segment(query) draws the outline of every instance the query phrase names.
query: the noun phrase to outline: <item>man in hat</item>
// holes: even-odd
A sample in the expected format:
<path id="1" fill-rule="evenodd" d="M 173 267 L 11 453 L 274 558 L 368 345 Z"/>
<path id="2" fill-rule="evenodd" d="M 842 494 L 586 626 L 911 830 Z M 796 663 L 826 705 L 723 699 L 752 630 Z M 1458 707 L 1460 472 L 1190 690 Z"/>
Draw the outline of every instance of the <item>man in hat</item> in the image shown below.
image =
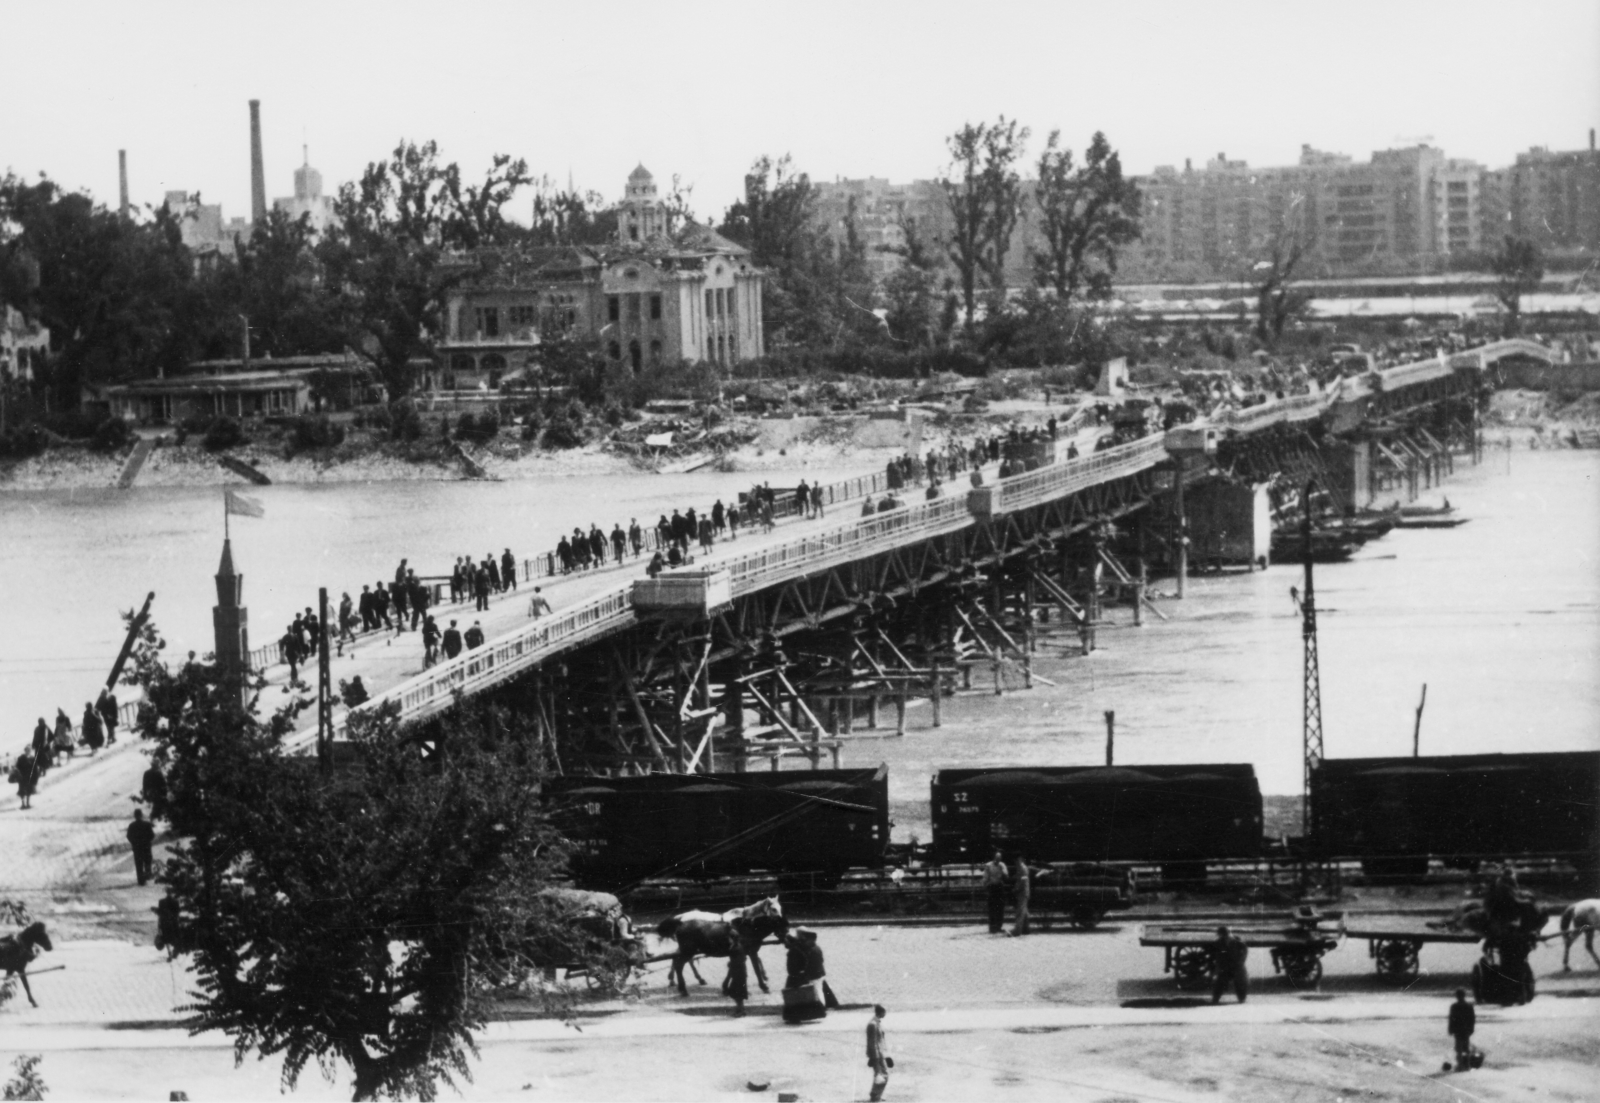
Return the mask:
<path id="1" fill-rule="evenodd" d="M 1227 925 L 1217 927 L 1217 937 L 1211 947 L 1211 953 L 1214 965 L 1213 1004 L 1220 1003 L 1223 994 L 1231 984 L 1239 1003 L 1245 1003 L 1248 993 L 1248 975 L 1245 962 L 1248 954 L 1248 948 L 1240 938 L 1232 934 Z"/>

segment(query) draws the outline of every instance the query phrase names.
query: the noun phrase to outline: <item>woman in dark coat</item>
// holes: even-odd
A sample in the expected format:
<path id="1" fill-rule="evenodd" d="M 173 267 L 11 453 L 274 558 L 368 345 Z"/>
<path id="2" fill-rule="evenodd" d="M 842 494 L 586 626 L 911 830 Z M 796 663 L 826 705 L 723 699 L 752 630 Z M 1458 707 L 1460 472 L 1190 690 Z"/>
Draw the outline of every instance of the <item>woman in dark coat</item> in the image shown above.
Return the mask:
<path id="1" fill-rule="evenodd" d="M 90 747 L 91 753 L 98 751 L 104 744 L 104 735 L 100 719 L 91 703 L 86 703 L 81 723 L 84 742 Z"/>
<path id="2" fill-rule="evenodd" d="M 21 809 L 31 808 L 31 798 L 36 789 L 37 779 L 36 763 L 30 749 L 25 749 L 13 764 L 13 776 L 17 785 Z"/>

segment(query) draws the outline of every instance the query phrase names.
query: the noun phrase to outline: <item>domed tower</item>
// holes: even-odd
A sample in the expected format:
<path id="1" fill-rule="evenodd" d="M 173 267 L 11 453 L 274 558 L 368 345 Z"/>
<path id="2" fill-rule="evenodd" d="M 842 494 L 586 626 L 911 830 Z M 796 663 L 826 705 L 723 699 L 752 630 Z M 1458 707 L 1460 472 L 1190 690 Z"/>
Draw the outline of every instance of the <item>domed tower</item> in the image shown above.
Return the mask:
<path id="1" fill-rule="evenodd" d="M 667 233 L 666 217 L 659 200 L 652 174 L 641 163 L 628 177 L 624 198 L 619 211 L 618 233 L 622 241 L 642 242 Z"/>

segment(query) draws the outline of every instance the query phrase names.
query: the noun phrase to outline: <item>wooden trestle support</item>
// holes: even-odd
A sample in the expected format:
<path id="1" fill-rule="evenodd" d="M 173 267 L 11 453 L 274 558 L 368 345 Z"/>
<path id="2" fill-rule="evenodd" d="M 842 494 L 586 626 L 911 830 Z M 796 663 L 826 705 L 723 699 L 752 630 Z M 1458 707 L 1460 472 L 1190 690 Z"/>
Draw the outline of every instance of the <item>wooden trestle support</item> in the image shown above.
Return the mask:
<path id="1" fill-rule="evenodd" d="M 1042 636 L 1063 630 L 1087 653 L 1108 604 L 1134 602 L 1142 614 L 1149 609 L 1138 554 L 1147 538 L 1146 507 L 1170 482 L 1171 474 L 1149 469 L 1040 505 L 1002 514 L 962 529 L 733 599 L 708 615 L 652 615 L 636 626 L 576 649 L 487 695 L 494 703 L 530 717 L 550 763 L 563 772 L 617 774 L 778 768 L 784 759 L 800 759 L 815 767 L 837 765 L 848 743 L 903 735 L 909 707 L 928 702 L 927 724 L 941 725 L 943 699 L 974 682 L 998 692 L 1046 680 L 1031 669 Z"/>

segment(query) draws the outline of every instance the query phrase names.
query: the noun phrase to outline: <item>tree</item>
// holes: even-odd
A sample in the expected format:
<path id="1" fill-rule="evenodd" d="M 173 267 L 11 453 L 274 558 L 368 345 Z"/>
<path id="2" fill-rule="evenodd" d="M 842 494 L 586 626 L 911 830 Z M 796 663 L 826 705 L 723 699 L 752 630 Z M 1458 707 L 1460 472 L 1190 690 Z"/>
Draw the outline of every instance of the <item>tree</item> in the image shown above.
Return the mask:
<path id="1" fill-rule="evenodd" d="M 318 247 L 330 287 L 353 344 L 374 360 L 393 400 L 406 394 L 413 384 L 411 361 L 431 358 L 435 340 L 444 326 L 443 308 L 447 291 L 472 273 L 475 264 L 450 255 L 454 252 L 507 243 L 517 235 L 500 211 L 520 187 L 532 182 L 524 163 L 497 154 L 481 185 L 463 186 L 457 165 L 440 165 L 436 143 L 400 143 L 387 162 L 370 163 L 357 183 L 343 185 L 333 207 L 338 221 Z"/>
<path id="2" fill-rule="evenodd" d="M 938 260 L 931 253 L 914 217 L 901 209 L 897 221 L 904 244 L 891 250 L 901 255 L 901 263 L 883 281 L 882 294 L 886 309 L 886 322 L 890 337 L 917 349 L 933 346 L 939 299 L 936 271 Z"/>
<path id="3" fill-rule="evenodd" d="M 1044 249 L 1031 251 L 1036 285 L 1053 288 L 1063 308 L 1069 308 L 1081 290 L 1088 299 L 1109 298 L 1119 250 L 1140 237 L 1141 195 L 1133 182 L 1123 176 L 1119 154 L 1111 148 L 1103 132 L 1096 132 L 1080 166 L 1074 168 L 1072 150 L 1059 147 L 1059 131 L 1052 131 L 1039 161 L 1035 200 L 1039 208 Z"/>
<path id="4" fill-rule="evenodd" d="M 836 348 L 843 337 L 870 338 L 882 329 L 871 309 L 871 282 L 858 236 L 850 246 L 853 231 L 846 226 L 846 249 L 837 249 L 817 217 L 817 192 L 806 174 L 795 171 L 787 155 L 775 161 L 763 155 L 745 176 L 745 197 L 727 209 L 718 232 L 751 251 L 751 262 L 769 273 L 763 292 L 763 323 L 772 345 L 793 344 Z"/>
<path id="5" fill-rule="evenodd" d="M 1507 235 L 1490 263 L 1491 270 L 1498 278 L 1494 293 L 1507 312 L 1504 335 L 1509 337 L 1521 332 L 1521 297 L 1538 289 L 1544 273 L 1543 256 L 1538 247 L 1528 239 Z"/>
<path id="6" fill-rule="evenodd" d="M 1013 166 L 1021 156 L 1029 131 L 1001 115 L 995 124 L 967 124 L 947 139 L 952 165 L 939 181 L 952 218 L 952 233 L 945 246 L 959 278 L 966 325 L 970 330 L 974 319 L 979 278 L 983 278 L 993 295 L 1004 296 L 1004 260 L 1022 204 L 1021 182 Z"/>
<path id="7" fill-rule="evenodd" d="M 245 316 L 251 329 L 251 355 L 281 357 L 338 352 L 344 347 L 344 335 L 327 297 L 308 214 L 294 220 L 284 211 L 272 209 L 247 239 L 240 239 L 234 263 L 217 268 L 227 296 L 223 313 Z M 228 316 L 221 320 L 227 331 L 237 337 L 236 317 Z M 237 355 L 237 340 L 226 354 Z"/>
<path id="8" fill-rule="evenodd" d="M 1252 266 L 1247 278 L 1254 285 L 1257 303 L 1256 337 L 1267 347 L 1275 346 L 1289 320 L 1304 312 L 1310 299 L 1302 290 L 1290 285 L 1295 272 L 1315 246 L 1315 234 L 1307 225 L 1304 196 L 1295 193 L 1272 229 L 1258 258 Z"/>
<path id="9" fill-rule="evenodd" d="M 468 1058 L 497 988 L 519 982 L 552 954 L 580 960 L 579 936 L 554 916 L 537 894 L 565 857 L 564 845 L 536 795 L 544 767 L 536 737 L 523 723 L 499 710 L 462 704 L 425 730 L 432 750 L 413 732 L 400 730 L 392 710 L 352 717 L 349 734 L 357 762 L 329 776 L 312 757 L 287 753 L 281 743 L 296 705 L 261 723 L 240 704 L 239 684 L 204 663 L 189 662 L 174 674 L 159 662 L 159 637 L 148 626 L 136 648 L 132 678 L 147 692 L 136 727 L 166 766 L 172 827 L 181 838 L 161 877 L 174 918 L 162 931 L 170 952 L 192 952 L 197 984 L 191 1029 L 230 1034 L 238 1061 L 251 1051 L 283 1056 L 282 1086 L 289 1090 L 312 1058 L 330 1075 L 336 1062 L 350 1067 L 356 1100 L 387 1095 L 433 1099 L 439 1083 L 470 1076 Z"/>
<path id="10" fill-rule="evenodd" d="M 146 219 L 124 218 L 98 205 L 85 193 L 67 192 L 45 177 L 30 185 L 9 174 L 0 181 L 0 292 L 6 303 L 51 329 L 50 388 L 59 407 L 76 407 L 83 384 L 154 376 L 158 369 L 177 369 L 195 352 L 193 314 L 197 307 L 191 255 L 182 243 L 177 221 L 163 206 Z"/>
<path id="11" fill-rule="evenodd" d="M 533 244 L 544 246 L 600 245 L 614 239 L 617 227 L 617 217 L 614 209 L 607 209 L 603 196 L 593 191 L 582 194 L 571 190 L 557 190 L 547 177 L 536 180 L 532 211 L 533 219 L 525 238 Z"/>

